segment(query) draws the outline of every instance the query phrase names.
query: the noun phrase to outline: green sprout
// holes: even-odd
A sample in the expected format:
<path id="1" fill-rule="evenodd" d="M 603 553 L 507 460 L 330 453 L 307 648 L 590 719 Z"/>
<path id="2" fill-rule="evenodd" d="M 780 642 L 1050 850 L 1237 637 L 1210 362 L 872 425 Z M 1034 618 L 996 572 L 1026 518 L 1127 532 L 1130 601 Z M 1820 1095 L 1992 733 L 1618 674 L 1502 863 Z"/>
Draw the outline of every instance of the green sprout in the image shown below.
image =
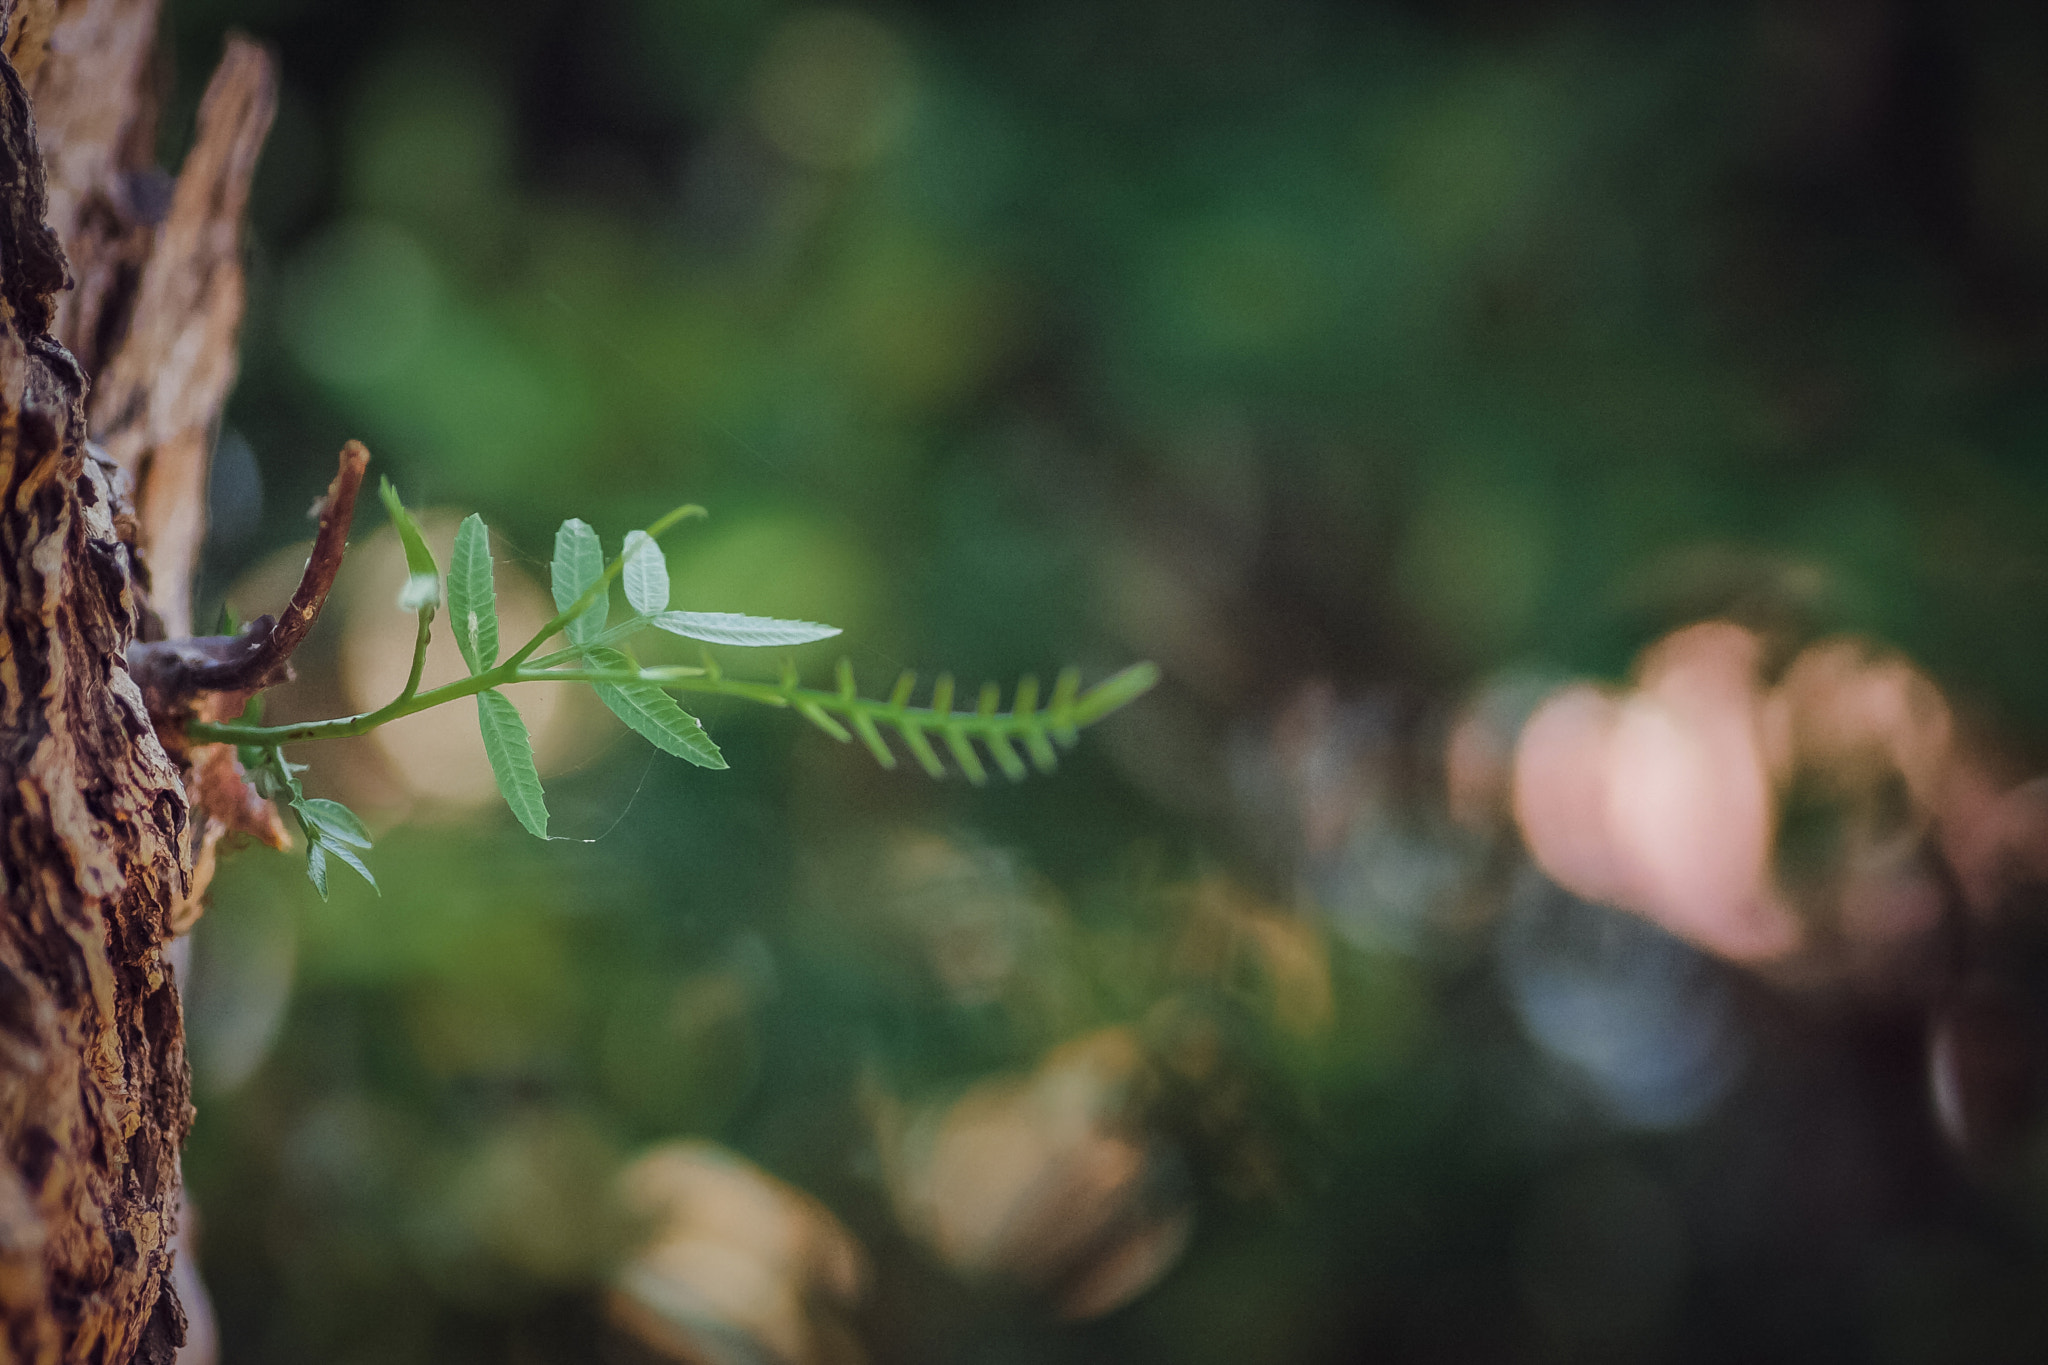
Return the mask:
<path id="1" fill-rule="evenodd" d="M 705 510 L 688 504 L 625 536 L 621 552 L 606 561 L 598 534 L 579 518 L 564 521 L 556 534 L 550 576 L 556 615 L 502 660 L 489 531 L 475 513 L 460 524 L 446 581 L 445 604 L 469 677 L 421 692 L 420 685 L 434 621 L 443 601 L 441 573 L 418 525 L 387 478 L 380 494 L 404 547 L 408 576 L 396 599 L 418 622 L 408 681 L 396 698 L 374 711 L 323 720 L 265 727 L 257 714 L 228 722 L 188 721 L 185 732 L 195 743 L 232 742 L 265 794 L 287 802 L 307 839 L 309 877 L 324 899 L 329 862 L 341 862 L 376 885 L 361 857 L 372 844 L 362 821 L 338 801 L 306 797 L 283 747 L 309 741 L 364 735 L 393 720 L 473 696 L 486 751 L 499 791 L 523 828 L 546 839 L 549 816 L 527 729 L 502 687 L 531 682 L 587 684 L 620 720 L 659 749 L 705 769 L 728 766 L 717 745 L 671 693 L 714 694 L 793 710 L 842 744 L 858 738 L 884 769 L 898 765 L 889 731 L 931 777 L 946 775 L 938 744 L 971 783 L 982 785 L 988 773 L 977 744 L 1012 782 L 1056 767 L 1058 749 L 1076 744 L 1079 730 L 1138 698 L 1159 680 L 1155 664 L 1135 664 L 1083 691 L 1077 669 L 1064 670 L 1041 706 L 1037 678 L 1019 681 L 1005 710 L 998 685 L 985 685 L 972 709 L 955 710 L 953 677 L 940 674 L 925 706 L 911 705 L 917 676 L 905 671 L 885 701 L 862 697 L 849 662 L 841 658 L 832 690 L 801 687 L 792 664 L 775 683 L 727 678 L 707 652 L 702 666 L 640 666 L 627 644 L 650 630 L 716 646 L 790 647 L 839 635 L 832 626 L 728 613 L 669 610 L 669 571 L 658 541 L 665 532 Z M 621 580 L 629 615 L 611 623 L 611 587 Z M 544 655 L 539 650 L 559 635 L 567 644 Z"/>

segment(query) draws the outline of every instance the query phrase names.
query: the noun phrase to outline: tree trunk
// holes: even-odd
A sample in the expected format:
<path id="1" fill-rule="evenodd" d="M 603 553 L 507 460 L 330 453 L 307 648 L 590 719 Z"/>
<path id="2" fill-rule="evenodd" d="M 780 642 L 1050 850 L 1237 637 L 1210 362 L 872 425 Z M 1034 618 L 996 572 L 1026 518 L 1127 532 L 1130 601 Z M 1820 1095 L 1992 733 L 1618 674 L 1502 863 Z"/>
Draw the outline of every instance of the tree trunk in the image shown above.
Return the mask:
<path id="1" fill-rule="evenodd" d="M 233 43 L 202 104 L 198 139 L 175 188 L 150 166 L 155 131 L 156 0 L 0 0 L 0 591 L 0 1238 L 0 1362 L 171 1362 L 184 1338 L 184 1316 L 169 1276 L 180 1200 L 179 1151 L 192 1115 L 178 991 L 165 952 L 174 918 L 190 901 L 194 823 L 184 775 L 161 746 L 124 658 L 137 634 L 189 631 L 188 582 L 202 534 L 206 461 L 232 371 L 242 298 L 237 242 L 249 178 L 273 103 L 269 60 L 250 43 Z"/>

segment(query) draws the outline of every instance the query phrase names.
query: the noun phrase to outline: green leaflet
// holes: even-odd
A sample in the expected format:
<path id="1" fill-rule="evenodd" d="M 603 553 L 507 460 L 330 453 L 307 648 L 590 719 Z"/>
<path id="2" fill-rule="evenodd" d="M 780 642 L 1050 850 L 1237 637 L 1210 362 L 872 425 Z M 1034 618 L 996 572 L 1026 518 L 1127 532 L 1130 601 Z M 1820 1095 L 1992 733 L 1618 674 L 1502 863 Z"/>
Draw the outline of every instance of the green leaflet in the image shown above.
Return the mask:
<path id="1" fill-rule="evenodd" d="M 381 896 L 381 889 L 357 852 L 349 846 L 352 842 L 365 851 L 370 847 L 368 836 L 355 816 L 339 803 L 315 799 L 290 803 L 308 843 L 308 875 L 324 901 L 328 896 L 327 861 L 331 856 L 356 871 Z M 329 816 L 312 814 L 309 810 L 316 804 L 339 811 L 353 830 L 344 830 L 328 823 Z"/>
<path id="2" fill-rule="evenodd" d="M 448 581 L 448 597 L 457 643 L 472 674 L 483 673 L 497 662 L 499 640 L 492 566 L 487 529 L 479 515 L 473 513 L 462 522 L 457 534 Z"/>
<path id="3" fill-rule="evenodd" d="M 372 845 L 368 831 L 354 813 L 339 802 L 321 798 L 311 798 L 297 804 L 296 808 L 302 819 L 317 827 L 323 837 L 322 842 L 346 844 L 368 850 Z"/>
<path id="4" fill-rule="evenodd" d="M 546 838 L 548 818 L 543 791 L 533 757 L 530 736 L 514 704 L 500 692 L 493 689 L 476 694 L 480 727 L 490 764 L 499 789 L 521 825 L 538 838 Z"/>
<path id="5" fill-rule="evenodd" d="M 272 747 L 253 756 L 252 774 L 265 794 L 284 800 L 296 817 L 307 842 L 307 875 L 324 902 L 329 897 L 328 858 L 334 856 L 356 871 L 381 895 L 373 876 L 349 845 L 370 849 L 370 835 L 355 814 L 339 802 L 321 798 L 307 798 L 296 775 L 303 768 L 286 760 L 281 749 Z"/>
<path id="6" fill-rule="evenodd" d="M 566 613 L 603 575 L 605 566 L 599 537 L 594 529 L 580 519 L 572 518 L 562 522 L 556 534 L 550 585 L 557 611 Z M 582 644 L 590 642 L 603 632 L 608 608 L 608 591 L 566 625 L 565 632 L 571 643 Z"/>
<path id="7" fill-rule="evenodd" d="M 1157 665 L 1148 661 L 1127 666 L 1090 689 L 1087 695 L 1068 701 L 1067 725 L 1089 724 L 1127 705 L 1156 686 L 1162 676 Z M 1068 680 L 1073 670 L 1066 670 L 1058 680 L 1058 686 L 1071 696 Z M 1054 710 L 1059 704 L 1056 696 Z"/>
<path id="8" fill-rule="evenodd" d="M 809 622 L 782 620 L 731 613 L 664 611 L 648 617 L 647 624 L 673 634 L 705 642 L 747 647 L 784 646 L 808 643 L 841 634 L 838 628 Z"/>
<path id="9" fill-rule="evenodd" d="M 325 850 L 319 842 L 309 840 L 307 871 L 308 876 L 323 901 L 328 900 L 329 890 Z"/>
<path id="10" fill-rule="evenodd" d="M 410 612 L 432 611 L 440 602 L 440 583 L 438 567 L 416 521 L 403 505 L 395 488 L 386 477 L 380 480 L 380 495 L 402 543 L 408 568 L 408 579 L 400 591 L 397 601 L 400 608 Z"/>
<path id="11" fill-rule="evenodd" d="M 607 707 L 627 725 L 662 750 L 705 768 L 722 769 L 728 765 L 697 719 L 687 712 L 667 693 L 653 683 L 608 684 L 593 684 L 594 690 Z M 585 658 L 594 669 L 630 671 L 636 666 L 618 650 L 595 646 L 584 651 Z"/>
<path id="12" fill-rule="evenodd" d="M 670 581 L 664 556 L 658 545 L 644 530 L 632 530 L 626 534 L 624 545 L 623 583 L 627 601 L 638 614 L 649 615 L 666 610 L 670 594 Z"/>
<path id="13" fill-rule="evenodd" d="M 369 835 L 353 812 L 337 802 L 319 798 L 293 798 L 290 805 L 308 842 L 308 875 L 324 901 L 328 897 L 327 858 L 335 858 L 354 870 L 381 896 L 381 889 L 357 852 L 350 845 L 367 851 L 371 846 Z"/>
<path id="14" fill-rule="evenodd" d="M 316 847 L 327 855 L 340 860 L 356 872 L 381 896 L 381 891 L 368 869 L 357 853 L 341 843 L 324 841 Z"/>

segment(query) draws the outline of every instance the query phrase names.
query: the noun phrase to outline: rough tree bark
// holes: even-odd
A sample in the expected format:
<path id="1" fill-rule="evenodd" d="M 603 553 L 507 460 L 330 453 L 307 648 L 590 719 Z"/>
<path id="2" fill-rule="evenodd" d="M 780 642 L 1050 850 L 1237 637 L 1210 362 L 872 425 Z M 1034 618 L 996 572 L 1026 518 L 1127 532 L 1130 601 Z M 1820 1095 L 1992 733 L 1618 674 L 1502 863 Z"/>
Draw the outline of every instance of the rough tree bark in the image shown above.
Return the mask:
<path id="1" fill-rule="evenodd" d="M 274 104 L 270 64 L 259 48 L 235 41 L 207 90 L 194 147 L 175 186 L 154 169 L 157 0 L 0 0 L 0 814 L 0 1362 L 171 1362 L 184 1337 L 184 1316 L 169 1276 L 180 1200 L 179 1151 L 192 1114 L 178 994 L 165 950 L 174 920 L 191 899 L 195 824 L 185 774 L 164 752 L 124 659 L 133 638 L 189 630 L 188 581 L 202 534 L 206 459 L 232 373 L 242 300 L 238 237 L 250 175 Z"/>

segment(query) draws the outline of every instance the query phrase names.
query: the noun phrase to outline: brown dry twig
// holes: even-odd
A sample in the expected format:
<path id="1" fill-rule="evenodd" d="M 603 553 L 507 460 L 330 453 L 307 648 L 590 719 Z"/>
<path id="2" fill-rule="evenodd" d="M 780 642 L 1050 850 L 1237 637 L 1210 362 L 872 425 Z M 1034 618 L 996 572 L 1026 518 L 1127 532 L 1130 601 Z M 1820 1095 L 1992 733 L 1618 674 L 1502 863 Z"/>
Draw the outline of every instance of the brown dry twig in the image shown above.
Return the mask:
<path id="1" fill-rule="evenodd" d="M 319 523 L 313 547 L 297 589 L 280 619 L 263 614 L 235 636 L 203 636 L 132 644 L 128 651 L 128 664 L 166 746 L 182 749 L 181 723 L 195 713 L 195 702 L 204 694 L 249 694 L 292 678 L 289 661 L 314 624 L 330 592 L 342 561 L 355 502 L 370 455 L 360 442 L 351 440 L 341 449 L 338 471 L 318 508 Z"/>

